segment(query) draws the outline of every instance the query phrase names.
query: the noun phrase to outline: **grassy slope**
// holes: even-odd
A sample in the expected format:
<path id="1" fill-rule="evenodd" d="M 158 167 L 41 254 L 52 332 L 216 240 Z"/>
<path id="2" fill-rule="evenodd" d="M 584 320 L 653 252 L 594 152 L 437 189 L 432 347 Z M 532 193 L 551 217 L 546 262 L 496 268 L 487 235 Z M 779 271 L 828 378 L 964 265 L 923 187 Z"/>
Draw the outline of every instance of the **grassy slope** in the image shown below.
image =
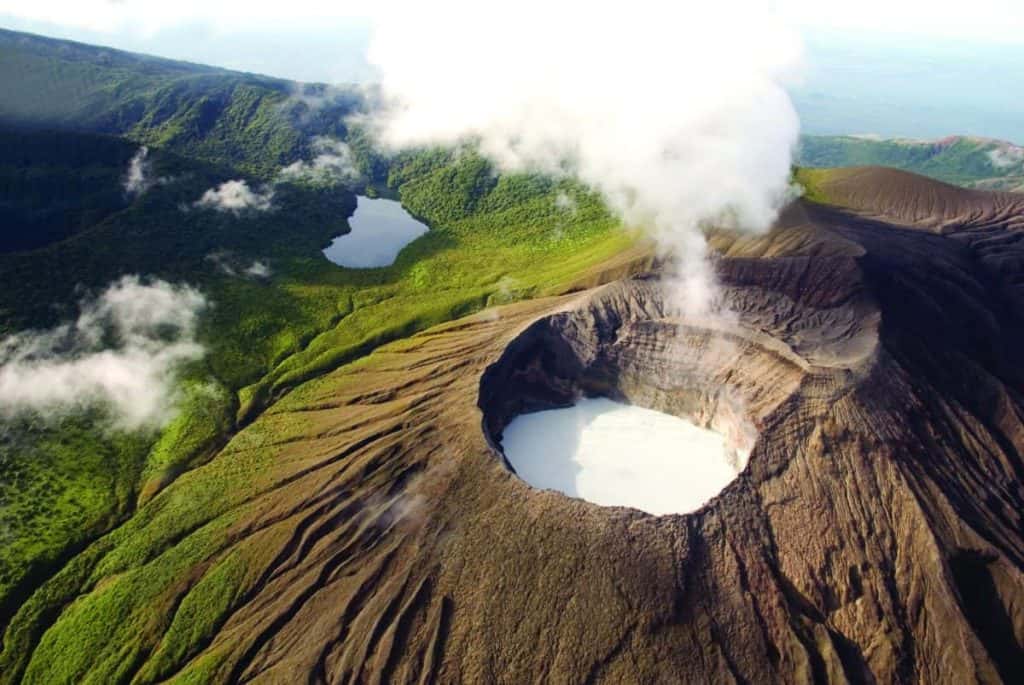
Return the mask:
<path id="1" fill-rule="evenodd" d="M 803 197 L 808 200 L 823 204 L 830 204 L 830 199 L 822 186 L 828 179 L 831 169 L 800 167 L 794 170 L 793 180 L 803 189 Z"/>
<path id="2" fill-rule="evenodd" d="M 293 354 L 285 354 L 262 383 L 279 391 L 365 354 L 375 346 L 493 303 L 562 288 L 584 269 L 619 252 L 631 242 L 595 197 L 570 184 L 520 176 L 494 178 L 485 164 L 471 155 L 421 164 L 424 155 L 400 165 L 392 176 L 404 201 L 434 229 L 408 247 L 392 267 L 367 270 L 341 269 L 313 256 L 284 263 L 271 288 L 290 303 L 335 321 Z M 29 671 L 37 680 L 79 679 L 87 666 L 97 682 L 110 682 L 142 656 L 155 625 L 166 618 L 153 606 L 191 568 L 222 544 L 223 530 L 246 514 L 242 502 L 268 455 L 258 447 L 266 438 L 247 431 L 245 452 L 179 478 L 166 495 L 152 500 L 113 533 L 93 544 L 26 600 L 8 630 L 0 671 L 19 673 L 41 628 L 56 618 L 50 611 L 78 593 L 97 590 L 74 604 L 45 635 Z M 244 559 L 217 559 L 218 569 L 190 594 L 187 623 L 175 627 L 160 648 L 151 677 L 175 667 L 204 640 L 246 580 Z M 243 314 L 227 314 L 216 333 L 219 340 L 252 340 L 252 317 L 260 317 L 268 300 L 267 287 L 232 281 L 242 292 L 218 291 L 218 311 L 241 305 Z M 559 192 L 572 193 L 579 207 L 574 213 L 557 208 L 555 200 Z M 210 366 L 230 360 L 233 352 L 213 347 Z M 303 326 L 294 324 L 287 331 L 300 338 Z M 302 430 L 303 426 L 276 426 L 277 431 Z M 244 308 L 249 296 L 258 298 L 251 310 Z M 117 626 L 117 638 L 110 640 L 110 626 Z"/>
<path id="3" fill-rule="evenodd" d="M 1007 153 L 1014 155 L 1019 148 L 1007 143 L 976 138 L 958 137 L 932 142 L 880 139 L 846 136 L 802 136 L 797 163 L 808 167 L 825 168 L 880 165 L 894 167 L 928 176 L 951 183 L 972 187 L 985 187 L 991 189 L 1015 189 L 1024 184 L 1024 159 L 1014 160 L 1011 155 L 1004 166 L 996 165 L 991 154 Z"/>

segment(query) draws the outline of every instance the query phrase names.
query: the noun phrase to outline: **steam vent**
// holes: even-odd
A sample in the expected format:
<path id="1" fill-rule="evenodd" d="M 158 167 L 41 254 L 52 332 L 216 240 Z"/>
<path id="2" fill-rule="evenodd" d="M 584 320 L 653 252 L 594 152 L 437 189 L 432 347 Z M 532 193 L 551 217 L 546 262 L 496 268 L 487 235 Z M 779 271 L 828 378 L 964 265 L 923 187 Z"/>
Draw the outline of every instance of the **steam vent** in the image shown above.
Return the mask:
<path id="1" fill-rule="evenodd" d="M 837 207 L 797 201 L 765 236 L 711 235 L 715 263 L 732 318 L 701 320 L 675 316 L 663 300 L 662 268 L 645 246 L 617 256 L 578 280 L 568 292 L 493 309 L 427 330 L 299 387 L 240 432 L 200 472 L 237 467 L 262 436 L 275 436 L 253 478 L 257 493 L 209 492 L 196 531 L 219 516 L 205 561 L 145 601 L 152 616 L 173 616 L 183 595 L 214 580 L 222 559 L 242 559 L 239 585 L 196 652 L 178 660 L 235 682 L 766 683 L 1019 682 L 1024 669 L 1024 460 L 1024 201 L 1017 196 L 969 192 L 891 170 L 860 169 L 833 174 L 825 188 Z M 726 438 L 739 459 L 732 479 L 696 511 L 658 516 L 627 506 L 605 506 L 524 482 L 503 452 L 504 433 L 517 417 L 572 405 L 586 398 L 602 398 L 685 419 Z M 161 507 L 172 487 L 131 521 L 138 540 L 161 537 Z M 177 624 L 167 620 L 142 638 L 154 653 Z M 52 618 L 28 608 L 15 620 L 45 627 Z M 184 665 L 149 672 L 154 679 L 171 679 Z"/>

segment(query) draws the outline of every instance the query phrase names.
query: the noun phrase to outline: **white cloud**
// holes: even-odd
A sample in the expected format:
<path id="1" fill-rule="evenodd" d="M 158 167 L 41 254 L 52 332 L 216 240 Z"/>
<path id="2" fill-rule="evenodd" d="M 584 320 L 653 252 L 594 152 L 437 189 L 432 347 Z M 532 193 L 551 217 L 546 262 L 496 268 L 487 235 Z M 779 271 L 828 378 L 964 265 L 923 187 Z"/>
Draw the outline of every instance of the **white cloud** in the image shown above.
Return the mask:
<path id="1" fill-rule="evenodd" d="M 285 4 L 239 0 L 160 2 L 145 0 L 0 0 L 0 24 L 9 28 L 260 73 L 303 80 L 333 82 L 374 81 L 372 71 L 360 57 L 377 14 L 386 11 L 414 14 L 422 3 L 400 0 L 377 4 L 350 0 L 299 0 Z M 978 0 L 965 9 L 963 3 L 938 3 L 925 0 L 863 0 L 853 12 L 849 4 L 814 0 L 750 0 L 735 11 L 735 25 L 755 25 L 766 10 L 802 29 L 807 36 L 861 32 L 901 44 L 897 37 L 1024 44 L 1024 6 L 1017 0 Z M 468 2 L 440 4 L 436 19 L 457 27 L 464 19 L 463 5 L 470 14 L 480 9 Z M 676 22 L 699 21 L 710 3 L 679 2 Z M 568 36 L 589 30 L 586 8 L 564 29 Z M 708 54 L 711 62 L 736 45 L 729 39 Z M 635 13 L 648 15 L 654 23 L 659 15 L 640 5 Z M 538 21 L 546 21 L 546 5 L 533 12 Z M 608 49 L 615 53 L 618 40 L 612 41 Z M 506 19 L 495 10 L 496 22 Z M 557 12 L 560 4 L 552 1 L 551 8 Z M 935 43 L 936 51 L 950 47 Z M 524 42 L 516 52 L 528 51 Z"/>
<path id="2" fill-rule="evenodd" d="M 150 164 L 147 159 L 149 151 L 147 146 L 141 146 L 129 162 L 129 167 L 123 180 L 123 185 L 125 192 L 131 195 L 138 195 L 145 191 L 149 186 L 151 182 L 149 177 L 150 173 Z"/>
<path id="3" fill-rule="evenodd" d="M 265 261 L 256 260 L 242 272 L 247 276 L 258 279 L 264 279 L 270 277 L 272 272 L 269 266 Z"/>
<path id="4" fill-rule="evenodd" d="M 113 425 L 124 430 L 159 427 L 174 415 L 176 370 L 183 363 L 201 358 L 205 350 L 194 340 L 198 316 L 207 304 L 202 294 L 188 286 L 177 286 L 158 280 L 145 285 L 137 276 L 127 276 L 114 283 L 96 299 L 83 302 L 77 320 L 50 330 L 20 333 L 0 340 L 0 414 L 9 417 L 25 411 L 36 411 L 44 416 L 99 406 L 109 410 Z"/>
<path id="5" fill-rule="evenodd" d="M 149 157 L 149 147 L 141 146 L 129 162 L 129 166 L 122 180 L 122 185 L 126 193 L 131 196 L 138 196 L 153 187 L 173 183 L 177 177 L 160 176 L 155 178 L 152 174 L 152 163 Z"/>
<path id="6" fill-rule="evenodd" d="M 360 178 L 360 174 L 354 163 L 351 150 L 345 143 L 325 136 L 317 136 L 312 139 L 312 147 L 316 155 L 311 161 L 298 161 L 282 169 L 279 174 L 280 180 L 308 180 L 320 182 L 354 182 Z"/>
<path id="7" fill-rule="evenodd" d="M 237 276 L 237 270 L 230 252 L 218 250 L 207 254 L 204 259 L 215 265 L 218 270 L 229 276 Z"/>
<path id="8" fill-rule="evenodd" d="M 988 151 L 988 155 L 993 165 L 1000 169 L 1004 169 L 1024 163 L 1024 148 L 1013 145 L 1001 145 Z"/>
<path id="9" fill-rule="evenodd" d="M 229 251 L 219 250 L 205 255 L 205 260 L 215 265 L 218 270 L 229 276 L 256 279 L 266 279 L 272 275 L 272 270 L 267 262 L 262 260 L 253 260 L 247 267 L 242 259 Z"/>
<path id="10" fill-rule="evenodd" d="M 230 180 L 221 184 L 216 188 L 208 189 L 199 200 L 195 202 L 192 206 L 203 209 L 211 209 L 222 212 L 231 212 L 237 216 L 247 211 L 255 211 L 260 212 L 272 209 L 273 189 L 266 189 L 259 191 L 253 191 L 245 180 Z"/>
<path id="11" fill-rule="evenodd" d="M 560 191 L 555 198 L 555 205 L 556 209 L 572 214 L 576 212 L 577 208 L 577 204 L 574 198 L 562 191 Z"/>
<path id="12" fill-rule="evenodd" d="M 802 49 L 800 38 L 757 2 L 731 0 L 691 7 L 644 0 L 625 5 L 527 0 L 497 20 L 491 7 L 453 2 L 432 3 L 380 15 L 368 58 L 380 71 L 383 96 L 391 107 L 375 120 L 378 136 L 393 147 L 478 139 L 482 151 L 505 169 L 534 169 L 558 174 L 569 165 L 580 179 L 602 192 L 629 222 L 653 228 L 665 246 L 683 257 L 686 305 L 701 311 L 712 291 L 700 227 L 711 219 L 755 230 L 768 227 L 787 191 L 792 149 L 798 134 L 798 117 L 782 85 L 799 72 Z"/>
<path id="13" fill-rule="evenodd" d="M 816 0 L 779 0 L 779 10 L 793 22 L 809 30 L 859 31 L 878 34 L 912 35 L 954 39 L 960 41 L 968 40 L 1024 43 L 1024 7 L 1019 0 L 974 0 L 969 4 L 928 0 L 860 0 L 854 9 L 849 4 Z"/>

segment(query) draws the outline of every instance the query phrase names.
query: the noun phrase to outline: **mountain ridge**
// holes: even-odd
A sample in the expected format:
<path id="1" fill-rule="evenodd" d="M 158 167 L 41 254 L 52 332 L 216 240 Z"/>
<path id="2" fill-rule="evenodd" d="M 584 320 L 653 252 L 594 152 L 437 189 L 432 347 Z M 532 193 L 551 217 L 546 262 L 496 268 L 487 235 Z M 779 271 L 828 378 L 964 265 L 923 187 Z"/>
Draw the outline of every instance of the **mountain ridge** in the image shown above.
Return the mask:
<path id="1" fill-rule="evenodd" d="M 796 164 L 814 168 L 826 168 L 881 165 L 909 171 L 959 185 L 989 190 L 1004 190 L 1017 192 L 1024 188 L 1024 148 L 1010 142 L 974 136 L 949 136 L 940 139 L 924 140 L 901 138 L 889 138 L 867 135 L 815 136 L 803 135 L 800 140 L 796 158 Z"/>

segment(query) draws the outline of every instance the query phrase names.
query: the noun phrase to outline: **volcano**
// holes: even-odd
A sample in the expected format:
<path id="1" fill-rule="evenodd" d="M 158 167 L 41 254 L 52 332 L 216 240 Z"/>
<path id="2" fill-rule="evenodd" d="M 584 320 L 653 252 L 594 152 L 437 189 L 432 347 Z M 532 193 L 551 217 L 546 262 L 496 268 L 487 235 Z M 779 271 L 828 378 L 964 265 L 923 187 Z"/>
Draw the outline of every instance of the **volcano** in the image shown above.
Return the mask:
<path id="1" fill-rule="evenodd" d="M 686 318 L 665 304 L 662 266 L 645 247 L 622 254 L 580 278 L 565 294 L 500 307 L 427 330 L 296 388 L 234 437 L 209 463 L 181 477 L 188 482 L 244 467 L 255 450 L 268 456 L 253 478 L 254 493 L 217 492 L 217 510 L 233 512 L 197 565 L 148 601 L 155 620 L 136 661 L 140 681 L 198 672 L 218 680 L 274 682 L 1015 682 L 1024 671 L 1024 230 L 1024 197 L 963 190 L 901 172 L 872 168 L 819 174 L 812 197 L 789 206 L 769 234 L 754 236 L 715 232 L 709 237 L 730 318 Z M 605 398 L 686 419 L 743 443 L 750 456 L 739 475 L 696 512 L 657 516 L 626 507 L 604 506 L 532 486 L 517 476 L 502 449 L 503 433 L 519 415 L 571 406 L 582 398 Z M 230 594 L 212 595 L 223 609 L 193 653 L 167 655 L 160 646 L 201 588 L 217 587 L 224 559 L 244 560 Z M 175 494 L 177 482 L 132 519 L 133 535 L 160 537 L 162 503 Z M 171 541 L 166 556 L 188 543 Z"/>

